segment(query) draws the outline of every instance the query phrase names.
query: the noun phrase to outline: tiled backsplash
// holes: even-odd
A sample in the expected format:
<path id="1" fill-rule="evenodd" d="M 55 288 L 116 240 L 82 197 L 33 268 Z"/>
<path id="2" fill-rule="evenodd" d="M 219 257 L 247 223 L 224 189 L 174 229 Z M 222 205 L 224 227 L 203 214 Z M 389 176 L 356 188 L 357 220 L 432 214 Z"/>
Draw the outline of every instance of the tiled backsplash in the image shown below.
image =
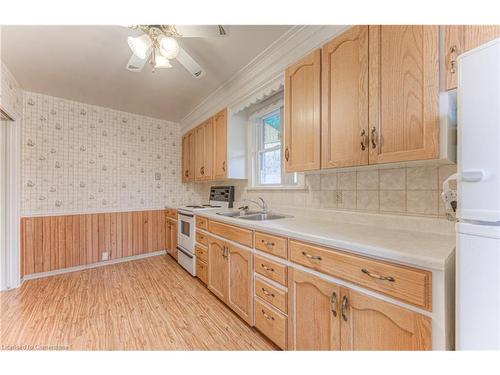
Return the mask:
<path id="1" fill-rule="evenodd" d="M 244 198 L 254 199 L 260 195 L 272 205 L 285 205 L 296 207 L 319 208 L 394 214 L 438 217 L 445 217 L 445 211 L 440 196 L 442 183 L 447 177 L 456 172 L 456 165 L 439 165 L 431 163 L 425 166 L 405 167 L 393 167 L 387 166 L 349 171 L 337 170 L 305 174 L 305 190 L 283 190 L 279 191 L 263 190 L 247 190 L 246 181 L 232 181 L 228 183 L 236 185 L 236 200 L 240 201 Z M 209 189 L 212 183 L 186 185 L 187 189 L 185 196 L 186 201 L 203 202 L 207 201 Z"/>
<path id="2" fill-rule="evenodd" d="M 180 204 L 183 190 L 180 180 L 180 131 L 179 124 L 35 93 L 26 92 L 24 98 L 22 146 L 22 215 L 97 212 L 101 211 L 163 208 L 165 204 Z"/>

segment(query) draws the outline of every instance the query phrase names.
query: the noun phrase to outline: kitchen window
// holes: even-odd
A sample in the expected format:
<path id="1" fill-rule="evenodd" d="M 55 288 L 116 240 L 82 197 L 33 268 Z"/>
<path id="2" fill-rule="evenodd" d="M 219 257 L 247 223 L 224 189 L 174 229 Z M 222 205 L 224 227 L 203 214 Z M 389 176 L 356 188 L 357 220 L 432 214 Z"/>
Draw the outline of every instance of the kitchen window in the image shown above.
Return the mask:
<path id="1" fill-rule="evenodd" d="M 250 127 L 252 135 L 250 139 L 254 140 L 251 145 L 252 153 L 251 163 L 252 179 L 251 187 L 258 189 L 289 188 L 295 189 L 304 187 L 299 183 L 303 180 L 298 173 L 285 173 L 284 169 L 282 141 L 283 129 L 283 100 L 278 101 L 255 113 L 251 116 Z"/>

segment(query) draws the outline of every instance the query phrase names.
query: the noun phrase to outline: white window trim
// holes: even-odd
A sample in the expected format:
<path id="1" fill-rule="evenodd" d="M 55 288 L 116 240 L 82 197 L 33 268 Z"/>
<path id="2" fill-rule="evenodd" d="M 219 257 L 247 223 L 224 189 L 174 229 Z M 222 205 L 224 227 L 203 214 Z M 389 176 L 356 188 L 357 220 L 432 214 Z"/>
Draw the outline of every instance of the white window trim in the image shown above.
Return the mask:
<path id="1" fill-rule="evenodd" d="M 249 174 L 247 191 L 258 190 L 305 190 L 305 181 L 303 173 L 297 173 L 297 184 L 289 185 L 291 184 L 261 185 L 258 184 L 258 175 L 256 159 L 258 151 L 257 148 L 257 144 L 261 141 L 257 138 L 260 133 L 260 120 L 263 116 L 275 111 L 281 110 L 282 125 L 284 128 L 284 119 L 283 112 L 284 100 L 281 98 L 254 112 L 249 116 L 248 125 L 248 151 L 249 149 L 248 168 Z M 284 160 L 283 149 L 283 144 L 281 144 L 282 156 L 282 160 Z M 284 170 L 282 167 L 282 180 L 284 177 Z"/>

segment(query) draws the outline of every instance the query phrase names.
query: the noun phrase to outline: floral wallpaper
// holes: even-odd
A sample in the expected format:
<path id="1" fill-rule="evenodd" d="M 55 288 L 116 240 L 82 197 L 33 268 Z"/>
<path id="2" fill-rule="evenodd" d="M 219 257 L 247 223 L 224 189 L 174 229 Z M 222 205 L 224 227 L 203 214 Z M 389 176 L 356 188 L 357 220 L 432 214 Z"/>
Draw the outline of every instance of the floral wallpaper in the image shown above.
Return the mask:
<path id="1" fill-rule="evenodd" d="M 179 179 L 180 167 L 180 129 L 177 123 L 147 117 L 30 92 L 25 92 L 23 104 L 22 153 L 22 215 L 76 213 L 162 208 L 167 204 L 178 204 L 183 197 L 183 189 Z"/>

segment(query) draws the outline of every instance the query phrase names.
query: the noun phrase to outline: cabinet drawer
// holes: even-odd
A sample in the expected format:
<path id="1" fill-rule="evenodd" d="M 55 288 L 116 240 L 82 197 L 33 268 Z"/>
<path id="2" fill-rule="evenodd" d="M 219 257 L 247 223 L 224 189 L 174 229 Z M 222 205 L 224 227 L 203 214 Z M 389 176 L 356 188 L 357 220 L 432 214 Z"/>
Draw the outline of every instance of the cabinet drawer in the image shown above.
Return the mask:
<path id="1" fill-rule="evenodd" d="M 208 282 L 208 267 L 206 263 L 202 261 L 198 258 L 196 261 L 196 276 L 205 284 L 209 283 Z"/>
<path id="2" fill-rule="evenodd" d="M 256 272 L 264 276 L 285 286 L 287 286 L 287 270 L 286 266 L 262 257 L 255 255 L 255 272 Z"/>
<path id="3" fill-rule="evenodd" d="M 287 298 L 287 292 L 281 290 L 258 278 L 255 278 L 255 294 L 275 307 L 285 313 L 287 312 L 286 304 Z"/>
<path id="4" fill-rule="evenodd" d="M 255 232 L 255 248 L 260 250 L 282 258 L 287 258 L 287 242 L 286 238 L 276 236 L 259 232 Z"/>
<path id="5" fill-rule="evenodd" d="M 196 228 L 203 229 L 207 230 L 208 228 L 208 219 L 204 217 L 198 216 L 196 216 Z"/>
<path id="6" fill-rule="evenodd" d="M 197 231 L 196 232 L 196 242 L 199 244 L 206 246 L 208 246 L 208 240 L 207 235 L 204 234 L 204 233 Z"/>
<path id="7" fill-rule="evenodd" d="M 285 350 L 287 320 L 286 316 L 267 306 L 260 300 L 256 296 L 255 301 L 255 324 L 256 328 L 281 348 Z"/>
<path id="8" fill-rule="evenodd" d="M 195 253 L 196 257 L 204 262 L 208 262 L 208 250 L 204 248 L 197 245 L 195 247 Z"/>
<path id="9" fill-rule="evenodd" d="M 290 249 L 290 260 L 294 262 L 357 284 L 364 287 L 380 292 L 414 305 L 431 311 L 431 299 L 432 276 L 431 272 L 372 259 L 337 250 L 329 249 L 290 239 L 289 245 Z"/>
<path id="10" fill-rule="evenodd" d="M 177 209 L 166 209 L 166 216 L 173 219 L 177 220 L 178 218 Z"/>
<path id="11" fill-rule="evenodd" d="M 208 229 L 210 232 L 225 238 L 239 243 L 249 247 L 253 247 L 253 232 L 250 230 L 210 220 L 208 225 Z"/>

